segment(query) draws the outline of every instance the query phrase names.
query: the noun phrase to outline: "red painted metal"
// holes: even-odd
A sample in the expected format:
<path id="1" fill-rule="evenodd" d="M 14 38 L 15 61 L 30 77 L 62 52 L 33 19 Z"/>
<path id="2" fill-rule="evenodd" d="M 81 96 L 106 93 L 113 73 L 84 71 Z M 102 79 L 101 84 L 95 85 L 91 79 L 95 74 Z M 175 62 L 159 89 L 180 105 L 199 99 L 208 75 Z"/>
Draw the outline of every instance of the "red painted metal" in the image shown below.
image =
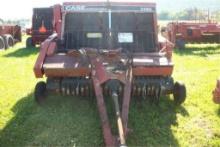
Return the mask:
<path id="1" fill-rule="evenodd" d="M 131 91 L 132 76 L 132 72 L 131 68 L 130 68 L 119 75 L 118 74 L 110 73 L 112 74 L 107 74 L 106 68 L 104 67 L 103 62 L 104 60 L 98 57 L 91 59 L 91 63 L 93 68 L 92 72 L 92 76 L 94 87 L 98 105 L 98 107 L 102 123 L 103 131 L 103 133 L 105 140 L 106 145 L 108 146 L 117 145 L 114 143 L 116 142 L 112 140 L 112 135 L 110 131 L 110 127 L 107 123 L 106 125 L 106 120 L 108 119 L 107 114 L 105 109 L 105 105 L 103 99 L 102 91 L 101 87 L 102 83 L 109 81 L 107 80 L 111 80 L 115 79 L 119 80 L 123 83 L 125 88 L 123 96 L 122 116 L 123 128 L 126 136 L 127 132 L 127 129 L 128 113 L 130 101 Z M 117 58 L 113 58 L 116 59 L 117 61 Z M 122 78 L 123 76 L 123 80 Z"/>
<path id="2" fill-rule="evenodd" d="M 87 77 L 91 78 L 97 102 L 98 109 L 101 121 L 103 134 L 106 146 L 116 146 L 118 145 L 116 137 L 112 133 L 108 118 L 103 91 L 103 85 L 112 80 L 112 81 L 116 80 L 120 82 L 124 89 L 123 93 L 122 112 L 121 116 L 122 118 L 123 129 L 126 138 L 128 131 L 128 120 L 129 108 L 132 90 L 132 82 L 135 77 L 167 77 L 171 76 L 173 71 L 172 54 L 173 44 L 168 41 L 162 42 L 157 41 L 159 40 L 155 36 L 156 43 L 157 45 L 152 52 L 132 52 L 132 57 L 129 57 L 127 62 L 123 61 L 129 56 L 120 50 L 109 50 L 105 54 L 105 51 L 101 52 L 96 49 L 87 48 L 78 50 L 73 50 L 63 53 L 55 53 L 58 46 L 56 41 L 63 38 L 62 34 L 64 30 L 62 25 L 62 14 L 64 17 L 67 12 L 61 10 L 61 5 L 54 5 L 54 24 L 56 33 L 42 43 L 40 53 L 35 64 L 34 69 L 35 76 L 38 78 L 42 78 L 44 74 L 48 78 L 67 78 Z M 151 8 L 155 8 L 155 3 L 130 3 L 114 2 L 110 4 L 136 6 L 143 5 Z M 117 65 L 122 63 L 126 69 L 119 72 L 114 72 L 108 69 L 106 65 Z M 101 2 L 69 2 L 62 5 L 81 5 L 79 4 L 91 5 L 95 4 L 99 5 L 106 4 Z M 152 15 L 154 29 L 154 33 L 157 34 L 157 25 L 156 14 Z"/>
<path id="3" fill-rule="evenodd" d="M 53 21 L 53 27 L 50 29 L 46 29 L 46 27 L 45 27 L 43 22 L 42 21 L 42 25 L 41 27 L 37 29 L 33 27 L 35 23 L 37 23 L 34 17 L 34 15 L 33 13 L 32 23 L 32 27 L 27 29 L 26 30 L 27 35 L 30 35 L 32 39 L 32 44 L 34 45 L 41 44 L 43 42 L 51 35 L 55 32 L 57 32 L 57 33 L 60 38 L 61 28 L 60 28 L 61 26 L 60 21 L 61 23 L 61 6 L 59 5 L 55 5 L 50 8 L 53 8 L 53 17 L 49 19 L 54 19 L 50 21 Z M 33 11 L 34 12 L 35 14 L 35 11 Z M 45 15 L 47 15 L 46 13 Z"/>
<path id="4" fill-rule="evenodd" d="M 35 76 L 38 78 L 42 78 L 44 73 L 43 72 L 43 64 L 49 48 L 51 43 L 57 38 L 57 34 L 54 34 L 50 36 L 46 41 L 42 43 L 41 48 L 41 50 L 35 64 L 34 69 Z"/>
<path id="5" fill-rule="evenodd" d="M 47 52 L 47 56 L 51 56 L 54 55 L 55 51 L 57 48 L 57 44 L 55 42 L 51 42 L 48 48 Z"/>
<path id="6" fill-rule="evenodd" d="M 118 2 L 114 1 L 116 2 L 111 2 L 110 1 L 111 5 L 123 5 L 127 6 L 125 5 L 138 6 L 144 6 L 151 7 L 155 8 L 156 7 L 156 3 L 144 2 Z M 64 2 L 63 5 L 104 5 L 107 3 L 105 2 L 89 1 L 84 1 L 82 2 Z"/>
<path id="7" fill-rule="evenodd" d="M 218 80 L 217 81 L 217 82 L 215 90 L 213 92 L 213 100 L 216 104 L 220 104 L 220 79 Z"/>
<path id="8" fill-rule="evenodd" d="M 0 36 L 7 35 L 5 34 L 11 35 L 14 39 L 15 42 L 20 42 L 21 40 L 21 27 L 17 25 L 0 25 Z"/>
<path id="9" fill-rule="evenodd" d="M 173 66 L 166 66 L 162 67 L 137 67 L 133 68 L 133 75 L 138 76 L 144 76 L 142 75 L 151 76 L 161 76 L 159 75 L 167 76 L 172 75 L 173 70 Z"/>
<path id="10" fill-rule="evenodd" d="M 171 60 L 172 59 L 173 49 L 175 46 L 173 43 L 168 40 L 164 38 L 165 40 L 159 42 L 160 49 L 160 53 L 165 53 L 168 60 Z"/>
<path id="11" fill-rule="evenodd" d="M 48 38 L 48 36 L 51 36 L 49 35 L 30 35 L 32 36 L 32 40 L 34 45 L 40 44 Z"/>
<path id="12" fill-rule="evenodd" d="M 177 39 L 181 39 L 185 41 L 186 42 L 194 42 L 198 43 L 203 42 L 209 42 L 215 40 L 216 42 L 220 42 L 220 25 L 217 23 L 209 23 L 211 22 L 205 23 L 201 23 L 183 22 L 172 22 L 167 25 L 168 37 L 171 42 L 175 44 Z M 206 38 L 208 37 L 209 39 Z"/>
<path id="13" fill-rule="evenodd" d="M 53 7 L 54 19 L 54 28 L 55 32 L 57 32 L 59 38 L 61 38 L 61 28 L 62 30 L 61 25 L 62 21 L 61 10 L 61 5 L 56 5 Z"/>
<path id="14" fill-rule="evenodd" d="M 116 146 L 116 141 L 112 134 L 111 129 L 109 122 L 108 117 L 104 100 L 103 95 L 102 89 L 101 86 L 100 77 L 102 77 L 105 72 L 104 69 L 104 67 L 102 67 L 102 71 L 100 72 L 96 72 L 100 70 L 100 66 L 101 62 L 96 59 L 92 59 L 91 61 L 92 65 L 95 68 L 92 71 L 92 76 L 93 84 L 97 101 L 98 108 L 100 117 L 101 119 L 103 134 L 106 146 Z M 109 78 L 105 77 L 107 81 L 107 79 Z"/>

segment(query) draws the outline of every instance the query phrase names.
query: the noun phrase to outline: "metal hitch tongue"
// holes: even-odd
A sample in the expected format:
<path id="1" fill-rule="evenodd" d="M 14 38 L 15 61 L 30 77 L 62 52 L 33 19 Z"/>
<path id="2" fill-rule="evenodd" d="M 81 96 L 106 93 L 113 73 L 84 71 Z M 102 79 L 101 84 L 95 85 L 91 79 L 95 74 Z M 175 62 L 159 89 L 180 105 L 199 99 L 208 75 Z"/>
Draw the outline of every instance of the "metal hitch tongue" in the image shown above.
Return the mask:
<path id="1" fill-rule="evenodd" d="M 112 98 L 114 102 L 116 115 L 117 119 L 118 132 L 119 134 L 120 146 L 126 147 L 125 143 L 126 145 L 124 130 L 121 117 L 119 103 L 118 98 L 118 94 L 116 92 L 112 92 Z"/>

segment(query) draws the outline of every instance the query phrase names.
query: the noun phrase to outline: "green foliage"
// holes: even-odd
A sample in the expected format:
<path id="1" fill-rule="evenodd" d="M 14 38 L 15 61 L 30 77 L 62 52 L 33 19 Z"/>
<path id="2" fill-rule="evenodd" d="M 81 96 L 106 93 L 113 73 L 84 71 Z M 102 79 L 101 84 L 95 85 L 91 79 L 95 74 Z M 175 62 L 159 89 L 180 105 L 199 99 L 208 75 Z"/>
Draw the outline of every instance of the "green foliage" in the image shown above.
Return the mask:
<path id="1" fill-rule="evenodd" d="M 216 11 L 215 14 L 216 20 L 220 22 L 220 11 Z"/>
<path id="2" fill-rule="evenodd" d="M 3 19 L 0 18 L 0 24 L 3 24 L 4 23 Z"/>
<path id="3" fill-rule="evenodd" d="M 159 21 L 160 20 L 194 20 L 207 21 L 209 16 L 207 15 L 210 15 L 210 19 L 211 18 L 215 20 L 220 20 L 220 11 L 214 11 L 210 12 L 210 14 L 208 14 L 209 12 L 208 11 L 200 10 L 196 8 L 191 8 L 189 9 L 185 9 L 181 11 L 174 12 L 170 11 L 163 11 L 158 14 Z"/>
<path id="4" fill-rule="evenodd" d="M 163 12 L 159 13 L 158 18 L 160 20 L 170 20 L 171 17 L 169 12 L 165 11 L 161 11 Z"/>
<path id="5" fill-rule="evenodd" d="M 39 48 L 24 48 L 25 43 L 23 42 L 5 51 L 0 51 L 0 123 L 0 146 L 89 146 L 104 146 L 101 128 L 95 99 L 71 97 L 56 95 L 50 95 L 44 104 L 40 106 L 35 103 L 33 95 L 33 90 L 37 81 L 33 73 L 33 66 L 37 57 Z M 174 75 L 175 80 L 179 80 L 185 82 L 187 89 L 187 100 L 183 105 L 178 107 L 174 105 L 172 97 L 162 97 L 159 106 L 152 104 L 147 101 L 137 102 L 133 99 L 131 103 L 129 115 L 129 128 L 133 129 L 127 140 L 129 146 L 181 146 L 185 147 L 192 146 L 220 146 L 220 107 L 212 102 L 212 91 L 215 86 L 216 79 L 220 74 L 220 46 L 216 45 L 187 45 L 187 49 L 182 51 L 175 50 L 174 55 L 174 60 L 175 64 Z M 110 109 L 110 119 L 114 118 L 114 114 L 113 109 Z M 115 128 L 116 122 L 112 121 L 113 128 Z M 107 106 L 111 108 L 111 102 Z"/>

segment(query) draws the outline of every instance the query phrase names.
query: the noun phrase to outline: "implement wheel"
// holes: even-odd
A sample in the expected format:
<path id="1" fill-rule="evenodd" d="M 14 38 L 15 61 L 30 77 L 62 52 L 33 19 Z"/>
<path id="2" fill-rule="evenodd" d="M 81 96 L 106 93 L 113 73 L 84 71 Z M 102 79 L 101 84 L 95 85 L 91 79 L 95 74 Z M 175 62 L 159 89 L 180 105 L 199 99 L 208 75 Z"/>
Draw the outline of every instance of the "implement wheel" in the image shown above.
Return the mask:
<path id="1" fill-rule="evenodd" d="M 12 36 L 8 34 L 6 35 L 4 35 L 5 47 L 5 49 L 7 49 L 11 47 L 13 47 L 14 43 L 14 40 Z"/>
<path id="2" fill-rule="evenodd" d="M 176 42 L 176 47 L 181 50 L 185 49 L 185 41 L 182 39 L 177 39 Z"/>
<path id="3" fill-rule="evenodd" d="M 36 102 L 40 104 L 41 103 L 45 100 L 46 96 L 46 83 L 44 82 L 38 82 L 35 87 L 35 89 L 34 93 Z"/>
<path id="4" fill-rule="evenodd" d="M 5 45 L 4 40 L 0 35 L 0 50 L 1 50 L 5 49 Z"/>
<path id="5" fill-rule="evenodd" d="M 32 39 L 32 37 L 28 37 L 26 41 L 26 48 L 35 47 L 35 45 Z"/>
<path id="6" fill-rule="evenodd" d="M 185 85 L 179 82 L 176 82 L 174 86 L 173 94 L 174 98 L 174 100 L 175 104 L 180 105 L 185 101 L 186 97 L 186 89 Z"/>

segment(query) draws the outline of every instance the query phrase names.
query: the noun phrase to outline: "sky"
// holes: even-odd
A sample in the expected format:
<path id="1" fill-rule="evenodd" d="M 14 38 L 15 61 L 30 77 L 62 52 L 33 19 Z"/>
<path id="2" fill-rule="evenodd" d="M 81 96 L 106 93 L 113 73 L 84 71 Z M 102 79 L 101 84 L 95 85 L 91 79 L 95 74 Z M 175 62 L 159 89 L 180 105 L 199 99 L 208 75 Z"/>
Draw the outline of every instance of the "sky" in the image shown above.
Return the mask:
<path id="1" fill-rule="evenodd" d="M 51 6 L 58 3 L 62 3 L 66 1 L 74 1 L 72 0 L 0 0 L 1 4 L 0 5 L 0 18 L 7 20 L 8 19 L 17 19 L 26 18 L 30 19 L 32 15 L 32 9 L 35 7 L 46 7 Z M 220 11 L 220 0 L 169 0 L 137 0 L 140 1 L 145 1 L 156 2 L 157 4 L 157 9 L 160 11 L 167 10 L 176 11 L 189 7 L 200 7 L 203 9 L 219 9 Z M 77 1 L 106 1 L 104 0 L 74 0 Z M 134 0 L 119 0 L 122 1 L 133 1 L 134 3 Z M 109 0 L 112 1 L 119 1 L 117 0 Z"/>
<path id="2" fill-rule="evenodd" d="M 2 1 L 0 7 L 0 18 L 5 19 L 14 19 L 27 18 L 31 18 L 32 14 L 32 9 L 35 7 L 45 7 L 50 6 L 57 3 L 61 3 L 62 1 L 63 0 L 0 0 L 1 1 Z"/>

